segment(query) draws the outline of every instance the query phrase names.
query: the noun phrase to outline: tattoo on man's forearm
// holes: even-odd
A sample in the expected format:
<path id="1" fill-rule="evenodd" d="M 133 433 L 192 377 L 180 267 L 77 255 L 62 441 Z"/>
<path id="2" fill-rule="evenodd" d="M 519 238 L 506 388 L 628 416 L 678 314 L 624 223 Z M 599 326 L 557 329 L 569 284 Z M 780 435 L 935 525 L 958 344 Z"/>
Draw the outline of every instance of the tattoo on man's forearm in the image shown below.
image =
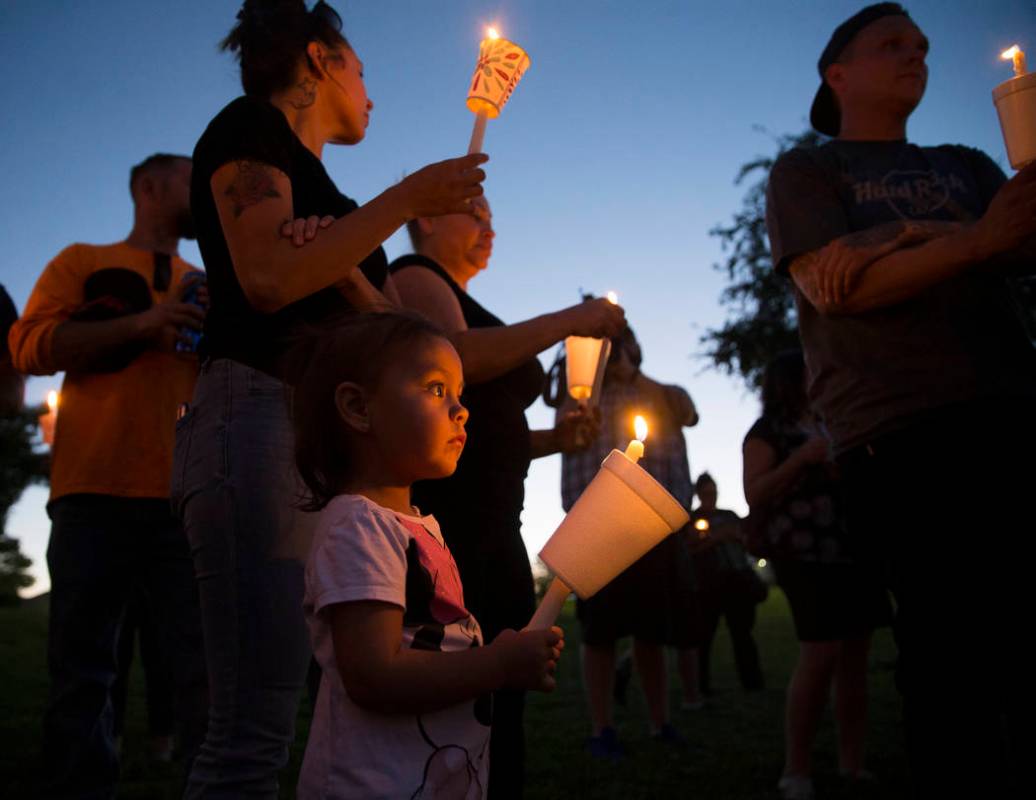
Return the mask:
<path id="1" fill-rule="evenodd" d="M 855 248 L 871 247 L 891 242 L 908 231 L 913 232 L 922 242 L 925 238 L 932 239 L 948 235 L 961 228 L 961 223 L 952 221 L 930 220 L 901 220 L 893 222 L 884 223 L 862 231 L 846 235 L 843 239 L 844 243 Z"/>
<path id="2" fill-rule="evenodd" d="M 245 210 L 260 203 L 265 200 L 280 198 L 281 194 L 277 190 L 272 176 L 266 166 L 260 163 L 251 161 L 237 161 L 236 164 L 238 172 L 223 194 L 233 202 L 233 211 L 235 218 L 239 218 Z"/>
<path id="3" fill-rule="evenodd" d="M 842 238 L 843 243 L 849 246 L 857 248 L 870 247 L 886 243 L 895 239 L 905 232 L 907 226 L 902 220 L 878 225 L 864 230 L 848 234 Z"/>
<path id="4" fill-rule="evenodd" d="M 313 78 L 306 77 L 295 86 L 291 96 L 286 100 L 292 107 L 299 110 L 312 106 L 316 99 L 316 82 Z"/>

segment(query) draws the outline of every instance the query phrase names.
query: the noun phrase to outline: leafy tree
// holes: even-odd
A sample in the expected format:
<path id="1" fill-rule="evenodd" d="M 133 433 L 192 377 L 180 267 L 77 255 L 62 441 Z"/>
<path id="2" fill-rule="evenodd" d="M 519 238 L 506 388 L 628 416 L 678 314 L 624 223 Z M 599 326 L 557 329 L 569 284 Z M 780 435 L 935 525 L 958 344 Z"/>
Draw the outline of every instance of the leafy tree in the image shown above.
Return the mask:
<path id="1" fill-rule="evenodd" d="M 798 146 L 814 146 L 821 141 L 821 136 L 812 130 L 800 134 L 774 137 L 778 151 L 772 156 L 761 156 L 741 166 L 734 183 L 740 185 L 750 179 L 754 180 L 746 191 L 741 209 L 735 213 L 729 224 L 718 224 L 709 233 L 719 238 L 726 259 L 714 267 L 726 273 L 730 283 L 722 292 L 719 302 L 731 312 L 728 319 L 720 328 L 707 330 L 699 342 L 706 347 L 703 355 L 726 374 L 737 374 L 753 389 L 758 389 L 764 367 L 773 356 L 782 351 L 799 346 L 795 308 L 789 282 L 773 270 L 765 221 L 766 194 L 769 172 L 778 157 L 786 151 Z"/>
<path id="2" fill-rule="evenodd" d="M 18 541 L 6 535 L 6 524 L 9 511 L 30 484 L 46 482 L 48 475 L 48 456 L 35 451 L 33 445 L 37 417 L 43 409 L 31 408 L 0 415 L 0 605 L 10 605 L 18 603 L 18 591 L 31 585 L 35 580 L 26 572 L 32 561 L 20 552 Z"/>

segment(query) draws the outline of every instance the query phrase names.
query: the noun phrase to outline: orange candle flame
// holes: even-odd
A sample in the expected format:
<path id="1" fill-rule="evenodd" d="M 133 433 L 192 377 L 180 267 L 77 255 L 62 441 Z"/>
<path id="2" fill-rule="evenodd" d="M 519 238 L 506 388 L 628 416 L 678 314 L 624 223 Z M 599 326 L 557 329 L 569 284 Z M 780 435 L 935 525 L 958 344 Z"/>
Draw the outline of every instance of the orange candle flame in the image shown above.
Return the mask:
<path id="1" fill-rule="evenodd" d="M 1026 74 L 1026 65 L 1025 54 L 1017 44 L 1016 44 L 999 54 L 1002 60 L 1009 60 L 1013 62 L 1014 73 L 1016 77 Z"/>

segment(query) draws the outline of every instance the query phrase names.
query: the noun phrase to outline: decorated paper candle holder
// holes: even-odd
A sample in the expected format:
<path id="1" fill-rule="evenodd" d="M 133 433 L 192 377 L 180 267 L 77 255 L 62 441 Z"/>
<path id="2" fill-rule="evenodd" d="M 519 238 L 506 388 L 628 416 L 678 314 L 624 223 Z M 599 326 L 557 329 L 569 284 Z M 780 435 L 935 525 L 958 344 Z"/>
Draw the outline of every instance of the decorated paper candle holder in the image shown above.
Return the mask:
<path id="1" fill-rule="evenodd" d="M 1001 58 L 1014 60 L 1015 76 L 994 88 L 993 100 L 997 110 L 1009 161 L 1012 167 L 1017 170 L 1036 160 L 1036 73 L 1026 72 L 1024 52 L 1015 46 L 1001 54 Z"/>
<path id="2" fill-rule="evenodd" d="M 467 97 L 467 108 L 477 115 L 468 152 L 482 152 L 486 121 L 498 117 L 530 63 L 529 55 L 518 45 L 499 36 L 494 29 L 490 27 L 486 38 L 482 40 L 478 59 Z"/>
<path id="3" fill-rule="evenodd" d="M 632 449 L 633 457 L 614 449 L 603 462 L 601 468 L 538 555 L 556 576 L 529 625 L 530 629 L 548 628 L 552 625 L 568 595 L 573 591 L 582 599 L 589 598 L 669 535 L 689 523 L 688 514 L 678 501 L 634 460 L 637 453 Z"/>

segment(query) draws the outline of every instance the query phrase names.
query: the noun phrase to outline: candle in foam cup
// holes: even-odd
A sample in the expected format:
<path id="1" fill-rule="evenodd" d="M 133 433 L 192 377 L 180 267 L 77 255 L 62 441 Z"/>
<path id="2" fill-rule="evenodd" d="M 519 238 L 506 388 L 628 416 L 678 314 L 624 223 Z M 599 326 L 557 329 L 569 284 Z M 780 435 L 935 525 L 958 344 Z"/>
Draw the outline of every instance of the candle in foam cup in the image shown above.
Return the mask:
<path id="1" fill-rule="evenodd" d="M 997 110 L 1009 161 L 1012 167 L 1017 170 L 1036 160 L 1036 73 L 1027 73 L 1025 54 L 1017 44 L 999 54 L 1001 59 L 1012 61 L 1014 76 L 993 89 L 993 100 Z"/>
<path id="2" fill-rule="evenodd" d="M 638 415 L 634 419 L 635 437 L 628 445 L 624 453 L 633 463 L 637 463 L 644 454 L 644 447 L 643 440 L 646 439 L 648 430 L 646 421 L 642 416 Z"/>

